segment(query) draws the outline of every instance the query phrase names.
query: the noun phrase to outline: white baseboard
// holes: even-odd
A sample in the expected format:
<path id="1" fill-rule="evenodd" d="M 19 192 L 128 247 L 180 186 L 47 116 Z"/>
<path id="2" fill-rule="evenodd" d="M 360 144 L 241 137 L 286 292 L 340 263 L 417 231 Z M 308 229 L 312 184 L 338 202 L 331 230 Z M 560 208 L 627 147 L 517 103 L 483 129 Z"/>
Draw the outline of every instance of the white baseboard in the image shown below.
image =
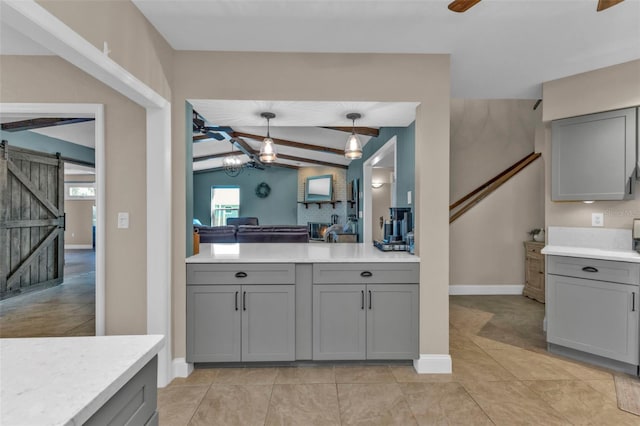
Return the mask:
<path id="1" fill-rule="evenodd" d="M 192 373 L 193 369 L 193 363 L 187 363 L 185 358 L 175 358 L 172 362 L 172 372 L 174 378 L 179 377 L 188 377 Z"/>
<path id="2" fill-rule="evenodd" d="M 419 359 L 414 360 L 414 368 L 418 374 L 452 374 L 452 362 L 450 354 L 421 354 Z"/>
<path id="3" fill-rule="evenodd" d="M 93 249 L 93 246 L 90 244 L 65 244 L 64 247 L 66 249 Z"/>
<path id="4" fill-rule="evenodd" d="M 449 285 L 449 295 L 521 295 L 523 291 L 524 285 Z"/>

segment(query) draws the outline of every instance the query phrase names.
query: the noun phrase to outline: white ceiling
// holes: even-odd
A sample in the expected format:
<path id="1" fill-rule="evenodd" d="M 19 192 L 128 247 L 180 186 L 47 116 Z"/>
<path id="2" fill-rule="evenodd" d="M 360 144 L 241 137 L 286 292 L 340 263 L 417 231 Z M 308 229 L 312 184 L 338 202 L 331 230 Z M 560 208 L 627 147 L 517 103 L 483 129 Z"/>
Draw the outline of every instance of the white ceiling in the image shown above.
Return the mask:
<path id="1" fill-rule="evenodd" d="M 0 55 L 53 55 L 50 51 L 21 33 L 9 25 L 0 24 Z"/>
<path id="2" fill-rule="evenodd" d="M 640 58 L 640 0 L 628 0 L 602 12 L 596 12 L 597 0 L 484 0 L 466 12 L 459 14 L 447 10 L 448 0 L 354 0 L 332 1 L 308 0 L 232 1 L 226 0 L 132 0 L 135 4 L 174 48 L 180 50 L 298 52 L 451 53 L 452 96 L 458 98 L 509 98 L 536 99 L 541 97 L 541 82 Z"/>
<path id="3" fill-rule="evenodd" d="M 277 115 L 270 123 L 270 135 L 274 138 L 344 150 L 348 133 L 327 129 L 323 129 L 316 126 L 351 126 L 352 122 L 345 117 L 348 112 L 359 112 L 363 117 L 355 122 L 356 126 L 371 127 L 406 127 L 415 120 L 415 110 L 418 104 L 414 102 L 311 102 L 220 100 L 189 100 L 195 110 L 211 124 L 232 127 L 234 131 L 265 137 L 267 131 L 265 119 L 260 116 L 260 112 L 272 112 Z M 277 145 L 278 153 L 297 157 L 306 158 L 342 165 L 347 165 L 351 162 L 342 155 L 307 150 Z M 194 143 L 192 156 L 197 157 L 228 152 L 232 150 L 231 144 L 227 141 L 210 140 Z M 222 167 L 222 157 L 194 163 L 194 170 L 199 170 Z M 313 163 L 279 158 L 278 163 L 304 167 L 318 165 Z M 261 138 L 256 139 L 242 138 L 255 150 L 259 150 Z M 364 147 L 371 138 L 363 135 L 359 136 Z"/>
<path id="4" fill-rule="evenodd" d="M 31 132 L 38 133 L 47 136 L 67 141 L 76 144 L 91 148 L 95 148 L 95 121 L 86 121 L 88 122 L 83 122 L 30 130 Z"/>

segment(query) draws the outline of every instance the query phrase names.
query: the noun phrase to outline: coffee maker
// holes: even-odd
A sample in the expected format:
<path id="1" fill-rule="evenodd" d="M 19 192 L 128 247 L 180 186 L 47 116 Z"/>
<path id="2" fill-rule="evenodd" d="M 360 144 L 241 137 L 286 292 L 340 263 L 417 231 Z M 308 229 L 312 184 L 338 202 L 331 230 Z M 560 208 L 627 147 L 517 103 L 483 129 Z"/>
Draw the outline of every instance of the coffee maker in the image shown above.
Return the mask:
<path id="1" fill-rule="evenodd" d="M 385 221 L 384 234 L 384 243 L 405 243 L 407 240 L 407 234 L 413 229 L 411 208 L 402 207 L 390 207 L 390 220 Z"/>

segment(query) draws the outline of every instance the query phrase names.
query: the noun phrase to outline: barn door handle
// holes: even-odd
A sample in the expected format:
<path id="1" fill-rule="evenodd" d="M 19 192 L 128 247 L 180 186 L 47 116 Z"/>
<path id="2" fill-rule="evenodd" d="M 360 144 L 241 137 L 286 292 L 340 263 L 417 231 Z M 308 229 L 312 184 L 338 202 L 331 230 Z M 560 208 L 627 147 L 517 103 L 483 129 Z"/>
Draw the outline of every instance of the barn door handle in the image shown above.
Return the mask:
<path id="1" fill-rule="evenodd" d="M 372 272 L 368 271 L 364 271 L 360 273 L 361 277 L 371 277 L 373 275 Z"/>
<path id="2" fill-rule="evenodd" d="M 582 268 L 582 271 L 593 273 L 597 273 L 598 271 L 598 269 L 594 267 L 588 266 Z"/>
<path id="3" fill-rule="evenodd" d="M 247 277 L 247 273 L 245 272 L 237 272 L 235 275 L 236 278 L 245 278 Z"/>

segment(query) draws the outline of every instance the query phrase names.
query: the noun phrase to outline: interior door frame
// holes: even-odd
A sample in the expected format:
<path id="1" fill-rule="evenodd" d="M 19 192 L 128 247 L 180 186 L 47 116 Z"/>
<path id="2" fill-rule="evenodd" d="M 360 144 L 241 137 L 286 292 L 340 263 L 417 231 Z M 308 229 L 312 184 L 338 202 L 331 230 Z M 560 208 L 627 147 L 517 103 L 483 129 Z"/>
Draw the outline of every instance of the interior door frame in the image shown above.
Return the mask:
<path id="1" fill-rule="evenodd" d="M 363 163 L 363 177 L 362 181 L 363 201 L 363 243 L 370 246 L 373 242 L 372 219 L 373 200 L 372 193 L 372 168 L 379 163 L 386 155 L 393 154 L 393 172 L 392 195 L 392 208 L 396 201 L 396 185 L 395 185 L 397 173 L 397 137 L 394 135 L 381 147 Z"/>
<path id="2" fill-rule="evenodd" d="M 96 190 L 96 222 L 95 275 L 95 336 L 101 336 L 105 334 L 105 240 L 104 236 L 105 208 L 105 171 L 104 122 L 104 106 L 100 104 L 41 103 L 0 103 L 0 113 L 22 115 L 36 114 L 41 117 L 80 117 L 95 118 L 94 122 Z"/>

